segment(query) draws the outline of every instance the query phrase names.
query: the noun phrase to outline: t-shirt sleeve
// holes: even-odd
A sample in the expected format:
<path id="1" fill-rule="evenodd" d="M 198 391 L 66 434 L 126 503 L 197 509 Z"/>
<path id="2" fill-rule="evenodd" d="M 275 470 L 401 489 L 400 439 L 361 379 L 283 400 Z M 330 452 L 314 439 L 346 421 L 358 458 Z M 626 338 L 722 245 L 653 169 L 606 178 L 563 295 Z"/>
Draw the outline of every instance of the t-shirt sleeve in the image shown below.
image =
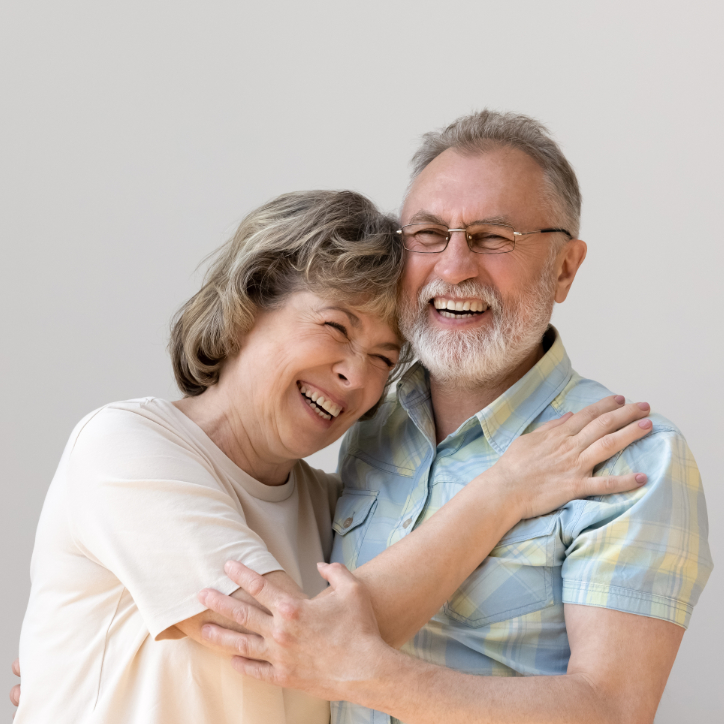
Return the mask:
<path id="1" fill-rule="evenodd" d="M 282 569 L 259 536 L 248 527 L 237 499 L 233 499 L 216 477 L 210 464 L 181 436 L 151 420 L 125 409 L 104 408 L 91 419 L 79 434 L 69 459 L 67 475 L 70 527 L 79 549 L 91 560 L 111 571 L 131 594 L 153 638 L 171 626 L 204 610 L 195 595 L 206 586 L 229 594 L 239 587 L 224 575 L 224 561 L 235 558 L 261 574 Z"/>
<path id="2" fill-rule="evenodd" d="M 575 515 L 564 519 L 563 533 L 567 548 L 562 570 L 563 582 L 563 602 L 603 607 L 666 620 L 687 628 L 694 607 L 713 567 L 708 541 L 708 525 L 704 494 L 698 469 L 687 443 L 677 430 L 655 425 L 654 431 L 619 454 L 602 472 L 617 475 L 643 471 L 648 477 L 648 483 L 636 491 L 589 500 Z"/>

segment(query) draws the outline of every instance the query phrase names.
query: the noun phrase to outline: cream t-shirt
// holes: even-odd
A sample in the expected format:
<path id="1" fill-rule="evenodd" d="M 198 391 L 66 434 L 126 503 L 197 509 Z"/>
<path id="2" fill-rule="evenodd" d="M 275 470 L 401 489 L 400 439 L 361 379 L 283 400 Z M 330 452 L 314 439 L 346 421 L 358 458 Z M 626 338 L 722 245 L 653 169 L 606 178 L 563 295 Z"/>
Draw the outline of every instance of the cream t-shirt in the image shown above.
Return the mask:
<path id="1" fill-rule="evenodd" d="M 222 573 L 224 561 L 235 558 L 261 574 L 283 569 L 312 597 L 325 587 L 315 563 L 329 558 L 332 541 L 331 521 L 340 487 L 338 479 L 298 462 L 284 486 L 265 486 L 242 471 L 193 422 L 166 400 L 147 398 L 107 405 L 85 417 L 73 431 L 46 497 L 37 532 L 31 567 L 32 588 L 20 640 L 23 693 L 15 724 L 184 724 L 328 724 L 329 703 L 241 676 L 231 668 L 228 657 L 212 652 L 170 627 L 204 610 L 195 595 L 206 586 L 229 594 L 238 587 Z"/>

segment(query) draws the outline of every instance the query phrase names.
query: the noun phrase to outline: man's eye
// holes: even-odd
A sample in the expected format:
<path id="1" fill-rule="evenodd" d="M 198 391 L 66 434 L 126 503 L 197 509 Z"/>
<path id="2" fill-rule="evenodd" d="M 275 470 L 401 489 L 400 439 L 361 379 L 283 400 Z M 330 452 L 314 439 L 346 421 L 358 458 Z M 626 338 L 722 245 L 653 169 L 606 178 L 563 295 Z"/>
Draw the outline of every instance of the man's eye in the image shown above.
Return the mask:
<path id="1" fill-rule="evenodd" d="M 428 229 L 423 229 L 417 232 L 416 231 L 416 236 L 424 238 L 433 239 L 440 239 L 445 238 L 446 234 L 440 230 L 432 228 Z"/>

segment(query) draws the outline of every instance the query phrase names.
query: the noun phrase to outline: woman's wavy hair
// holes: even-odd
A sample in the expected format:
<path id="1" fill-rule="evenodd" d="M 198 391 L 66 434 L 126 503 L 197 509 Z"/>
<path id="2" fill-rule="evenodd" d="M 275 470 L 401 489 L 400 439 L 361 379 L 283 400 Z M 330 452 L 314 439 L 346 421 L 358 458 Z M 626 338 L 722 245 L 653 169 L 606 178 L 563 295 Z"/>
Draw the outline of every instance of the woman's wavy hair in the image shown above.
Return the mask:
<path id="1" fill-rule="evenodd" d="M 201 289 L 181 307 L 172 320 L 169 348 L 177 385 L 186 396 L 195 396 L 216 383 L 225 360 L 241 349 L 245 333 L 253 327 L 256 311 L 279 308 L 291 293 L 306 290 L 335 301 L 341 301 L 378 316 L 391 325 L 397 333 L 396 308 L 397 285 L 402 268 L 403 250 L 396 233 L 399 224 L 393 217 L 382 214 L 369 199 L 355 192 L 318 190 L 283 194 L 253 211 L 242 221 L 233 237 L 214 253 Z M 400 361 L 388 380 L 388 387 L 410 356 L 406 344 Z M 376 406 L 365 417 L 373 416 Z"/>

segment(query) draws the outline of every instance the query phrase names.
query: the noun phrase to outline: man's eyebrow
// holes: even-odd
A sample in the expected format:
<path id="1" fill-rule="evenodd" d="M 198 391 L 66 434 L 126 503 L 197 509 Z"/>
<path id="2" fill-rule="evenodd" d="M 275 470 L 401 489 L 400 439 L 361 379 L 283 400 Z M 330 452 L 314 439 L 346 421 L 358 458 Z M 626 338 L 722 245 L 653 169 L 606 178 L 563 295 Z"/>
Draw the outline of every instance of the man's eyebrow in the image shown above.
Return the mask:
<path id="1" fill-rule="evenodd" d="M 422 210 L 413 215 L 408 223 L 433 223 L 449 228 L 444 220 L 432 213 Z M 466 226 L 470 226 L 483 224 L 502 225 L 512 226 L 510 220 L 504 216 L 493 216 L 482 219 L 478 219 L 467 223 Z"/>
<path id="2" fill-rule="evenodd" d="M 353 327 L 357 328 L 361 326 L 361 322 L 359 318 L 353 313 L 349 310 L 344 307 L 332 305 L 323 307 L 320 311 L 330 311 L 328 310 L 338 311 L 345 314 L 349 318 L 350 323 Z"/>
<path id="3" fill-rule="evenodd" d="M 429 212 L 423 210 L 419 211 L 412 216 L 408 223 L 420 223 L 427 222 L 441 225 L 447 227 L 447 223 L 435 215 Z"/>

